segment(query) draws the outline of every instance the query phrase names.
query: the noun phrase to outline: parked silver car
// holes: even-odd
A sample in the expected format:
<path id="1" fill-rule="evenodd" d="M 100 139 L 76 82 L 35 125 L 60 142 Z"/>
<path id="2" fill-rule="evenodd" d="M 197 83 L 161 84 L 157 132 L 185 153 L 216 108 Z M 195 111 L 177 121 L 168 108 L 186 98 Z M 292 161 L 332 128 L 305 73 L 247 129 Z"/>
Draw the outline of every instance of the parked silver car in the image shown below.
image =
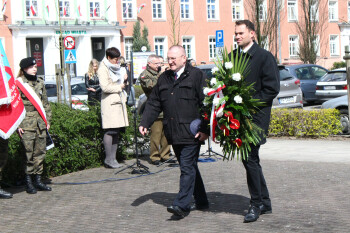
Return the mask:
<path id="1" fill-rule="evenodd" d="M 85 78 L 81 76 L 79 76 L 71 79 L 71 84 L 72 104 L 72 108 L 75 109 L 84 110 L 88 110 L 88 106 L 84 103 L 86 103 L 88 99 L 88 92 L 85 85 Z M 47 94 L 49 102 L 57 102 L 57 95 L 56 80 L 52 79 L 48 80 L 45 80 L 45 87 L 47 91 Z M 65 82 L 66 89 L 65 97 L 68 104 L 69 99 L 68 94 L 68 84 L 69 83 Z M 62 92 L 62 97 L 63 95 L 63 90 Z M 61 85 L 61 89 L 62 91 L 62 87 Z"/>
<path id="2" fill-rule="evenodd" d="M 327 101 L 322 104 L 321 108 L 325 109 L 334 108 L 339 110 L 340 112 L 340 119 L 343 133 L 350 133 L 349 117 L 348 106 L 348 97 L 347 95 L 343 95 L 345 96 L 338 97 Z"/>
<path id="3" fill-rule="evenodd" d="M 294 76 L 283 66 L 279 66 L 280 78 L 280 92 L 278 96 L 273 100 L 273 108 L 303 108 L 303 97 L 302 92 L 300 86 L 300 81 Z M 211 70 L 216 64 L 207 64 L 205 65 L 200 65 L 196 67 L 200 69 L 208 76 L 208 79 L 211 79 L 213 75 L 212 76 Z"/>
<path id="4" fill-rule="evenodd" d="M 346 67 L 330 71 L 322 77 L 320 79 L 317 83 L 316 86 L 316 97 L 317 97 L 319 101 L 324 101 L 341 96 L 346 95 L 347 93 Z"/>

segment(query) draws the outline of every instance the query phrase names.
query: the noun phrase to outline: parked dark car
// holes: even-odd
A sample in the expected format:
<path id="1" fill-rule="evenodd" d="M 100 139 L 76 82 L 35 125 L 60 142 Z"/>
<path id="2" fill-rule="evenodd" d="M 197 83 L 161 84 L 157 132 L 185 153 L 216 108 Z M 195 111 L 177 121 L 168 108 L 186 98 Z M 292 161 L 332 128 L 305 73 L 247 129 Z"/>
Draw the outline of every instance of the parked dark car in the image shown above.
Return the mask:
<path id="1" fill-rule="evenodd" d="M 316 95 L 319 101 L 323 102 L 334 98 L 342 96 L 347 94 L 347 89 L 346 68 L 339 68 L 341 69 L 337 69 L 330 71 L 325 75 L 317 82 L 316 91 Z"/>
<path id="2" fill-rule="evenodd" d="M 298 65 L 291 65 L 285 66 L 293 76 L 297 77 L 300 81 L 300 84 L 303 95 L 303 100 L 309 103 L 312 103 L 318 100 L 315 94 L 316 92 L 316 84 L 318 80 L 328 72 L 329 71 L 325 68 L 321 66 L 313 64 L 300 64 Z"/>
<path id="3" fill-rule="evenodd" d="M 273 108 L 302 108 L 303 106 L 302 92 L 300 86 L 300 81 L 296 77 L 289 73 L 285 66 L 279 66 L 280 78 L 280 92 L 278 96 L 273 100 Z M 200 69 L 207 75 L 209 80 L 214 76 L 211 71 L 215 64 L 208 64 L 206 65 L 200 65 L 196 67 Z"/>
<path id="4" fill-rule="evenodd" d="M 322 108 L 325 109 L 334 108 L 339 110 L 340 112 L 340 119 L 343 133 L 350 133 L 349 117 L 348 106 L 348 95 L 343 95 L 345 96 L 338 97 L 327 101 L 322 104 Z"/>

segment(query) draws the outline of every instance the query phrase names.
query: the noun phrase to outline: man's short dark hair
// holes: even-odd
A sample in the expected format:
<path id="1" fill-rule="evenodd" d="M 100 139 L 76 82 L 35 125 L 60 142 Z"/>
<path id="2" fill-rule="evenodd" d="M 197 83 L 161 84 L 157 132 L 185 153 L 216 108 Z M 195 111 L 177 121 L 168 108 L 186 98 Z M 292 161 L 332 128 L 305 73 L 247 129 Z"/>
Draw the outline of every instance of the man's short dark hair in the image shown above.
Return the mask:
<path id="1" fill-rule="evenodd" d="M 112 59 L 115 58 L 119 58 L 121 54 L 119 50 L 117 48 L 113 47 L 109 48 L 106 50 L 106 58 L 108 57 Z"/>
<path id="2" fill-rule="evenodd" d="M 255 31 L 255 27 L 253 23 L 249 20 L 238 20 L 240 21 L 236 21 L 235 25 L 237 26 L 242 25 L 246 25 L 247 28 L 251 31 Z"/>

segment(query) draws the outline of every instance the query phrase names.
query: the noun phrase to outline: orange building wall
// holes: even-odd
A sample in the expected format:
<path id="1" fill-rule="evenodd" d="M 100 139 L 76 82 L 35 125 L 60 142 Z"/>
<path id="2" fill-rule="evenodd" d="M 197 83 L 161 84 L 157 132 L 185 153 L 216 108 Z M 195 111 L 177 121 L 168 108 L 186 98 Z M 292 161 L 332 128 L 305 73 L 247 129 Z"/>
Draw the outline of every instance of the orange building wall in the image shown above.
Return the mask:
<path id="1" fill-rule="evenodd" d="M 12 34 L 8 27 L 9 24 L 11 24 L 11 1 L 7 1 L 6 11 L 5 12 L 3 18 L 4 19 L 0 21 L 0 37 L 4 38 L 5 44 L 3 44 L 6 54 L 12 70 L 14 73 L 14 67 L 13 60 L 14 62 L 13 55 L 13 51 Z M 2 4 L 1 7 L 2 9 Z"/>

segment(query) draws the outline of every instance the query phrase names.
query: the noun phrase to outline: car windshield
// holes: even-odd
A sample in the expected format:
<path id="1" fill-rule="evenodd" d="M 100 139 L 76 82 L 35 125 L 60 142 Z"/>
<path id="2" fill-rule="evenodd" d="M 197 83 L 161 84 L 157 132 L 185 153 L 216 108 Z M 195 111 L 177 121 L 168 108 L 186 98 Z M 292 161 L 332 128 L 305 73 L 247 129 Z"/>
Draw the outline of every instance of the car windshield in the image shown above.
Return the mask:
<path id="1" fill-rule="evenodd" d="M 87 89 L 86 88 L 85 83 L 80 83 L 76 84 L 73 84 L 71 87 L 71 94 L 74 95 L 87 95 L 88 93 Z"/>
<path id="2" fill-rule="evenodd" d="M 325 82 L 340 81 L 346 81 L 346 72 L 331 72 L 333 73 L 329 73 L 323 76 L 319 81 L 321 82 Z"/>
<path id="3" fill-rule="evenodd" d="M 280 81 L 283 81 L 288 80 L 293 78 L 293 76 L 285 69 L 281 69 L 279 70 L 280 76 Z"/>
<path id="4" fill-rule="evenodd" d="M 46 84 L 45 86 L 47 93 L 47 97 L 53 97 L 57 96 L 57 89 L 55 84 Z"/>

